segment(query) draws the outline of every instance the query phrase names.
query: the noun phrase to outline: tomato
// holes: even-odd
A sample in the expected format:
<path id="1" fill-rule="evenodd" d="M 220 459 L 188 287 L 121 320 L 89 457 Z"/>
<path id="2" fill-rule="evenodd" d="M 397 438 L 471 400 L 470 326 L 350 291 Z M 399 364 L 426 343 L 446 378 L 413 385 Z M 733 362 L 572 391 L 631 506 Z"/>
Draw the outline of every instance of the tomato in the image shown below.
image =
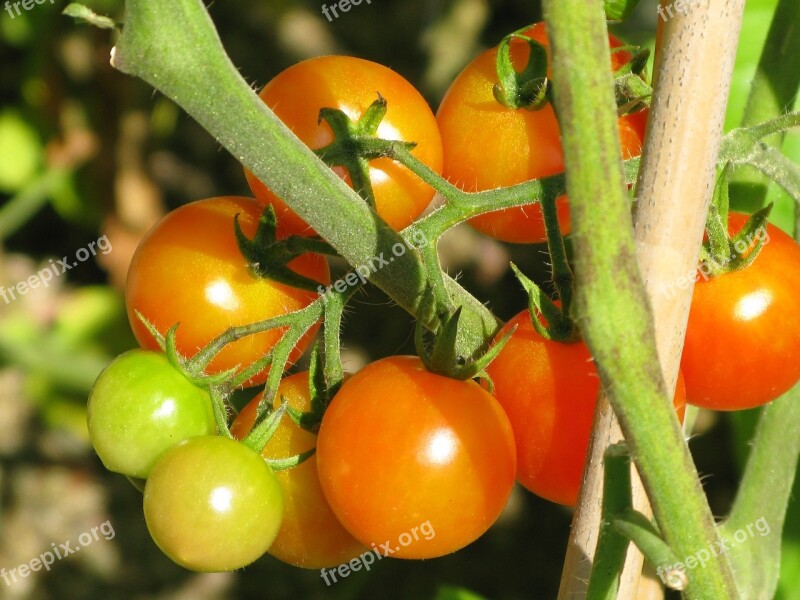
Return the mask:
<path id="1" fill-rule="evenodd" d="M 292 287 L 252 275 L 236 243 L 233 223 L 236 213 L 245 236 L 253 238 L 263 208 L 252 198 L 220 197 L 195 202 L 182 206 L 168 214 L 151 229 L 137 248 L 128 272 L 126 298 L 129 319 L 136 338 L 143 348 L 158 349 L 156 341 L 135 315 L 138 310 L 162 333 L 180 321 L 176 337 L 177 350 L 184 356 L 191 356 L 228 328 L 257 322 L 304 308 L 317 298 L 317 293 Z M 239 366 L 249 365 L 271 350 L 283 334 L 284 329 L 275 329 L 246 337 L 226 346 L 210 363 L 207 373 L 217 373 Z M 330 281 L 327 263 L 322 256 L 307 254 L 294 259 L 289 265 L 297 272 L 324 285 Z M 290 355 L 290 361 L 296 360 L 316 333 L 318 326 L 313 326 Z M 252 385 L 265 382 L 267 373 L 263 372 L 247 382 Z"/>
<path id="2" fill-rule="evenodd" d="M 132 350 L 118 357 L 104 369 L 97 379 L 89 396 L 87 415 L 88 429 L 93 446 L 104 465 L 110 470 L 136 478 L 146 478 L 158 457 L 166 450 L 182 440 L 190 437 L 216 434 L 216 428 L 211 397 L 207 391 L 193 384 L 171 364 L 165 355 L 143 350 Z"/>
<path id="3" fill-rule="evenodd" d="M 442 137 L 444 152 L 443 174 L 450 182 L 469 192 L 504 187 L 564 172 L 564 161 L 559 127 L 552 105 L 548 104 L 539 110 L 511 109 L 499 104 L 493 96 L 493 87 L 498 81 L 496 70 L 496 48 L 486 51 L 468 64 L 451 85 L 442 101 L 436 116 Z M 499 240 L 518 243 L 534 243 L 546 240 L 540 206 L 534 205 L 490 212 L 471 219 L 469 223 L 478 230 Z M 618 122 L 624 158 L 640 155 L 647 114 L 647 110 L 619 118 Z M 529 47 L 526 41 L 514 40 L 511 44 L 512 63 L 520 71 L 527 62 Z M 563 234 L 569 233 L 570 227 L 567 200 L 562 195 L 556 204 L 559 222 Z M 543 23 L 537 23 L 525 34 L 547 47 L 548 42 Z M 627 52 L 614 52 L 611 57 L 615 71 L 633 57 Z M 623 45 L 621 41 L 610 35 L 609 40 L 611 48 Z"/>
<path id="4" fill-rule="evenodd" d="M 168 450 L 156 464 L 145 485 L 143 505 L 146 523 L 153 540 L 168 557 L 185 568 L 202 572 L 230 571 L 246 566 L 264 554 L 276 536 L 283 512 L 283 503 L 277 478 L 265 461 L 255 452 L 239 442 L 219 435 L 190 438 Z"/>
<path id="5" fill-rule="evenodd" d="M 378 93 L 387 100 L 387 112 L 377 131 L 378 138 L 416 142 L 413 154 L 437 173 L 441 173 L 442 161 L 441 140 L 433 113 L 423 98 L 409 82 L 392 70 L 374 62 L 347 56 L 324 56 L 302 61 L 281 72 L 262 89 L 259 96 L 292 131 L 311 149 L 321 149 L 334 141 L 333 133 L 328 123 L 319 119 L 320 108 L 341 109 L 352 121 L 357 121 L 378 97 Z M 403 229 L 420 215 L 433 198 L 434 190 L 400 164 L 388 158 L 380 158 L 369 162 L 369 174 L 375 197 L 377 213 L 395 230 Z M 313 235 L 314 231 L 246 168 L 245 174 L 253 192 L 260 201 L 275 207 L 279 224 L 291 233 Z M 350 177 L 345 168 L 335 166 L 334 171 L 352 187 Z"/>
<path id="6" fill-rule="evenodd" d="M 791 237 L 770 224 L 760 234 L 766 242 L 761 252 L 749 267 L 708 280 L 698 271 L 698 279 L 694 289 L 681 365 L 686 378 L 687 398 L 691 404 L 715 410 L 736 410 L 756 407 L 772 401 L 793 387 L 800 379 L 800 321 L 794 316 L 800 313 L 800 294 L 797 289 L 800 278 L 800 247 Z M 730 233 L 738 232 L 748 218 L 744 215 L 731 212 L 729 222 Z"/>
<path id="7" fill-rule="evenodd" d="M 494 398 L 473 381 L 459 381 L 429 372 L 418 357 L 394 356 L 372 363 L 346 381 L 332 401 L 322 421 L 317 444 L 317 462 L 322 488 L 335 514 L 350 533 L 365 545 L 383 549 L 381 554 L 401 558 L 431 558 L 454 552 L 480 537 L 500 515 L 513 487 L 516 461 L 511 424 Z"/>
<path id="8" fill-rule="evenodd" d="M 497 341 L 514 327 L 518 327 L 504 348 L 486 370 L 494 384 L 494 394 L 506 412 L 513 427 L 518 456 L 517 479 L 522 485 L 537 495 L 551 501 L 567 505 L 576 505 L 591 434 L 591 430 L 600 381 L 589 350 L 584 342 L 563 343 L 544 339 L 534 328 L 526 309 L 509 321 L 497 335 Z M 685 405 L 685 387 L 680 375 L 673 402 L 682 421 Z"/>
<path id="9" fill-rule="evenodd" d="M 350 535 L 335 517 L 322 491 L 317 470 L 316 456 L 313 455 L 299 466 L 277 472 L 284 500 L 285 510 L 281 527 L 275 540 L 269 550 L 269 554 L 288 564 L 306 568 L 321 568 L 337 566 L 351 560 L 367 549 Z M 262 451 L 262 457 L 273 459 L 285 458 L 305 452 L 316 446 L 316 436 L 296 425 L 289 417 L 285 415 L 276 432 Z M 278 389 L 275 401 L 276 409 L 285 398 L 291 407 L 301 411 L 308 411 L 310 407 L 307 371 L 284 378 Z M 231 433 L 238 438 L 243 438 L 253 429 L 261 394 L 241 411 L 231 426 Z"/>

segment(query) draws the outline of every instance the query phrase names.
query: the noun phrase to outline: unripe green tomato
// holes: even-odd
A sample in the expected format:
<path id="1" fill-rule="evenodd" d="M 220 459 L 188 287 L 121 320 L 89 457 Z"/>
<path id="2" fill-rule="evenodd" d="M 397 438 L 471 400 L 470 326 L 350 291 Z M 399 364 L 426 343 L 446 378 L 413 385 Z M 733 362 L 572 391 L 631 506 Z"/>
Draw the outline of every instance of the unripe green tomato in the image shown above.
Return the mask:
<path id="1" fill-rule="evenodd" d="M 143 505 L 146 523 L 153 540 L 168 557 L 185 568 L 201 572 L 229 571 L 243 567 L 258 559 L 267 551 L 278 533 L 284 510 L 284 503 L 278 479 L 265 460 L 252 449 L 230 438 L 219 436 L 203 436 L 187 440 L 168 450 L 157 463 L 145 485 Z"/>
<path id="2" fill-rule="evenodd" d="M 155 462 L 165 451 L 181 441 L 191 437 L 216 434 L 216 428 L 211 397 L 206 390 L 193 384 L 171 364 L 164 354 L 137 349 L 122 354 L 106 367 L 99 376 L 89 396 L 87 420 L 91 442 L 104 465 L 110 470 L 135 478 L 147 478 Z"/>

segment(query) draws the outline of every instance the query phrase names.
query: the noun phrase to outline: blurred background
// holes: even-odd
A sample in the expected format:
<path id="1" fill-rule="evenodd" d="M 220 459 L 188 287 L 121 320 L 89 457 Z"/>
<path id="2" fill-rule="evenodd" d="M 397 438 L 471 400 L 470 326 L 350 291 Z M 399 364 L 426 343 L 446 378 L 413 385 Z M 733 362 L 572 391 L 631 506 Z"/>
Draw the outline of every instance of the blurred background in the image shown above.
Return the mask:
<path id="1" fill-rule="evenodd" d="M 116 72 L 107 63 L 113 42 L 108 32 L 75 23 L 59 14 L 66 3 L 50 0 L 18 14 L 0 10 L 0 283 L 6 290 L 63 257 L 72 257 L 98 240 L 97 251 L 64 274 L 22 296 L 0 296 L 0 568 L 11 569 L 109 521 L 113 529 L 50 568 L 0 582 L 0 598 L 61 599 L 385 598 L 412 599 L 547 599 L 556 597 L 571 513 L 517 488 L 502 519 L 479 541 L 453 556 L 423 562 L 387 561 L 327 588 L 318 571 L 295 570 L 267 556 L 241 572 L 198 576 L 173 565 L 150 540 L 141 511 L 141 494 L 122 477 L 105 471 L 89 445 L 85 422 L 85 398 L 99 370 L 117 354 L 135 345 L 124 310 L 123 289 L 129 260 L 141 236 L 167 211 L 186 202 L 218 195 L 250 195 L 240 165 L 180 109 L 142 82 Z M 479 51 L 540 17 L 536 0 L 372 0 L 330 22 L 322 15 L 320 0 L 214 2 L 209 9 L 227 50 L 245 78 L 258 88 L 284 68 L 304 58 L 333 52 L 355 55 L 388 65 L 412 81 L 435 108 L 454 75 Z M 447 234 L 441 246 L 445 266 L 503 319 L 522 309 L 525 299 L 507 266 L 511 258 L 527 272 L 545 275 L 543 248 L 502 245 L 460 226 Z M 691 445 L 716 515 L 727 512 L 757 414 L 752 411 L 734 417 L 702 412 Z M 352 370 L 383 355 L 413 352 L 412 320 L 373 289 L 354 300 L 359 317 L 344 324 L 345 366 Z M 727 127 L 737 126 L 776 0 L 749 0 Z M 800 509 L 795 499 L 786 533 L 781 600 L 800 600 Z M 657 17 L 655 0 L 643 0 L 631 21 L 614 30 L 631 43 L 651 45 Z M 123 20 L 123 0 L 86 0 L 94 11 Z M 775 220 L 788 230 L 794 223 L 793 206 L 773 190 L 779 204 Z M 800 141 L 795 133 L 786 141 L 791 155 L 800 159 Z"/>

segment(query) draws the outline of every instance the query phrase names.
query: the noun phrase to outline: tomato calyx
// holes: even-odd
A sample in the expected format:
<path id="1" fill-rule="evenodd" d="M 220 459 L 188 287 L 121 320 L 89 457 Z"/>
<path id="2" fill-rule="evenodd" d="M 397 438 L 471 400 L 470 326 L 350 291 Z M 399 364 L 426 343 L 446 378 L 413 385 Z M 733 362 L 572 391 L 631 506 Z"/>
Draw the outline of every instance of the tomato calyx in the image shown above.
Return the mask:
<path id="1" fill-rule="evenodd" d="M 247 436 L 243 439 L 243 443 L 260 454 L 276 432 L 282 419 L 288 417 L 299 427 L 314 434 L 318 432 L 325 411 L 341 385 L 341 381 L 334 386 L 328 386 L 325 379 L 322 359 L 316 343 L 312 350 L 308 379 L 310 410 L 304 411 L 293 408 L 285 397 L 281 396 L 281 405 L 273 410 L 272 401 L 275 392 L 268 389 L 263 393 L 257 407 L 256 420 Z M 315 447 L 290 457 L 277 459 L 265 458 L 272 469 L 276 471 L 292 468 L 301 464 L 315 454 Z"/>
<path id="2" fill-rule="evenodd" d="M 263 458 L 262 451 L 276 433 L 282 419 L 286 417 L 289 410 L 288 401 L 283 397 L 280 407 L 265 414 L 254 426 L 248 435 L 242 440 L 243 444 L 251 449 Z M 314 455 L 316 448 L 312 448 L 308 450 L 293 456 L 278 459 L 264 458 L 273 471 L 285 470 L 298 466 Z M 263 398 L 261 403 L 266 402 Z"/>
<path id="3" fill-rule="evenodd" d="M 209 375 L 204 372 L 205 364 L 200 365 L 191 359 L 185 358 L 178 352 L 176 342 L 176 334 L 180 323 L 176 323 L 168 330 L 166 334 L 162 334 L 143 314 L 136 310 L 136 315 L 153 337 L 161 350 L 167 357 L 172 366 L 194 385 L 210 390 L 215 386 L 219 386 L 230 379 L 236 372 L 235 368 Z"/>
<path id="4" fill-rule="evenodd" d="M 543 45 L 523 34 L 530 26 L 507 35 L 499 44 L 497 50 L 496 67 L 498 83 L 493 86 L 493 94 L 498 103 L 508 108 L 513 109 L 539 110 L 549 103 L 552 94 L 550 81 L 547 75 L 548 60 L 547 51 Z M 512 62 L 511 45 L 514 40 L 520 40 L 528 43 L 530 52 L 527 64 L 521 72 L 517 71 Z"/>
<path id="5" fill-rule="evenodd" d="M 319 122 L 326 121 L 333 131 L 334 141 L 326 146 L 314 151 L 329 167 L 344 167 L 348 171 L 355 190 L 373 209 L 376 207 L 375 196 L 369 174 L 368 164 L 370 160 L 389 156 L 399 145 L 409 151 L 416 147 L 416 143 L 382 139 L 377 137 L 377 131 L 387 112 L 387 102 L 379 92 L 378 97 L 355 123 L 340 109 L 322 108 L 319 114 Z"/>
<path id="6" fill-rule="evenodd" d="M 649 100 L 652 95 L 653 91 L 647 80 L 646 66 L 650 55 L 649 49 L 632 46 L 622 46 L 611 49 L 611 52 L 629 52 L 633 55 L 631 59 L 614 72 L 615 86 L 615 95 L 619 115 L 622 116 L 634 113 L 649 107 Z"/>
<path id="7" fill-rule="evenodd" d="M 489 347 L 484 353 L 473 359 L 468 359 L 458 354 L 456 350 L 459 322 L 463 307 L 459 306 L 452 312 L 439 315 L 434 319 L 438 324 L 432 335 L 434 341 L 429 345 L 425 341 L 426 328 L 423 324 L 424 319 L 418 320 L 415 326 L 415 344 L 418 355 L 428 371 L 457 380 L 466 380 L 476 378 L 482 379 L 488 382 L 490 389 L 493 387 L 489 376 L 486 372 L 486 368 L 500 353 L 513 334 L 515 329 L 511 330 L 495 344 Z"/>
<path id="8" fill-rule="evenodd" d="M 561 342 L 574 342 L 580 339 L 577 326 L 563 307 L 563 302 L 554 301 L 542 290 L 540 286 L 523 274 L 514 263 L 509 264 L 528 295 L 529 301 L 529 311 L 532 324 L 534 328 L 544 339 Z"/>
<path id="9" fill-rule="evenodd" d="M 272 280 L 301 289 L 316 291 L 320 285 L 319 282 L 299 274 L 288 267 L 288 263 L 303 254 L 310 252 L 335 255 L 335 250 L 323 240 L 311 237 L 293 236 L 281 240 L 277 240 L 277 218 L 273 207 L 269 204 L 261 214 L 255 236 L 251 239 L 246 236 L 240 226 L 238 213 L 234 218 L 234 227 L 237 244 L 251 271 L 255 276 Z"/>
<path id="10" fill-rule="evenodd" d="M 769 216 L 773 207 L 773 202 L 753 214 L 739 231 L 730 236 L 728 225 L 729 193 L 728 175 L 730 167 L 726 167 L 718 178 L 712 202 L 707 216 L 706 227 L 707 238 L 704 242 L 701 251 L 699 269 L 707 279 L 744 269 L 752 264 L 758 257 L 767 239 L 766 229 Z"/>
<path id="11" fill-rule="evenodd" d="M 287 413 L 294 423 L 303 429 L 312 433 L 318 433 L 325 411 L 341 385 L 341 380 L 333 386 L 329 386 L 326 380 L 321 355 L 318 350 L 316 343 L 312 350 L 309 369 L 308 381 L 310 410 L 304 412 L 287 405 Z"/>

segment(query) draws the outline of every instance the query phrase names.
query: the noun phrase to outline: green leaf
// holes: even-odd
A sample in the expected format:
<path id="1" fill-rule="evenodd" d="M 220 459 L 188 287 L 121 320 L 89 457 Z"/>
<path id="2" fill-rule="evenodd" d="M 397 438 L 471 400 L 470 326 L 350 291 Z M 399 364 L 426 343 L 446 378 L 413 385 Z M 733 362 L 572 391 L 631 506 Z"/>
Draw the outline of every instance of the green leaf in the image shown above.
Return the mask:
<path id="1" fill-rule="evenodd" d="M 114 21 L 107 17 L 98 15 L 84 5 L 77 3 L 70 3 L 63 11 L 64 15 L 100 28 L 107 29 L 116 30 L 117 27 Z"/>
<path id="2" fill-rule="evenodd" d="M 0 138 L 2 142 L 0 146 L 0 191 L 7 192 L 16 192 L 32 180 L 42 163 L 43 159 L 43 149 L 42 144 L 36 131 L 20 114 L 13 110 L 4 110 L 0 115 Z"/>
<path id="3" fill-rule="evenodd" d="M 605 0 L 605 8 L 606 18 L 610 21 L 620 21 L 625 20 L 630 17 L 631 14 L 639 3 L 639 0 Z"/>

